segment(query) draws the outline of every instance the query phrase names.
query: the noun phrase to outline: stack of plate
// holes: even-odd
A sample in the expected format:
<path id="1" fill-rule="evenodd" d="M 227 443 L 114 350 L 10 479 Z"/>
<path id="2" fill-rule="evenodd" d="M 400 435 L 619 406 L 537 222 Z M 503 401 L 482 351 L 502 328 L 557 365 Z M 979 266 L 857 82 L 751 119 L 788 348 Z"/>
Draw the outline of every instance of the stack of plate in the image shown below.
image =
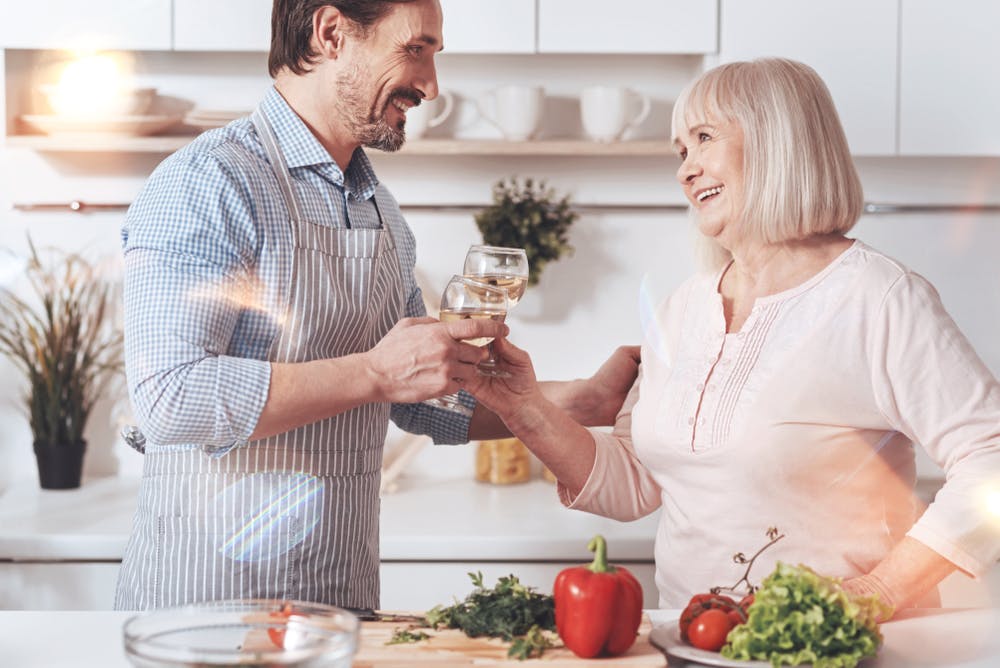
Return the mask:
<path id="1" fill-rule="evenodd" d="M 250 115 L 250 111 L 213 110 L 205 109 L 194 109 L 185 116 L 184 120 L 185 124 L 199 129 L 203 131 L 224 126 L 230 122 L 239 118 Z"/>

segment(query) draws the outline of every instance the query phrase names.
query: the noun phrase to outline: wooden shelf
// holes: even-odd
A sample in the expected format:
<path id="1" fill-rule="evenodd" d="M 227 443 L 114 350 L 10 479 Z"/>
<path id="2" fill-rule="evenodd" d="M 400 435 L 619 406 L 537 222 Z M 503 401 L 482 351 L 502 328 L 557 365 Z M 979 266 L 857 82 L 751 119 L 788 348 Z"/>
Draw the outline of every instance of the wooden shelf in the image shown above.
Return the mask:
<path id="1" fill-rule="evenodd" d="M 406 144 L 396 155 L 411 156 L 493 156 L 634 157 L 638 156 L 663 157 L 674 155 L 672 147 L 668 140 L 645 140 L 602 143 L 584 140 L 566 139 L 513 142 L 498 140 L 444 140 L 415 140 Z M 171 135 L 138 137 L 118 136 L 74 136 L 12 135 L 6 137 L 6 146 L 14 148 L 26 148 L 45 152 L 150 153 L 172 153 L 194 139 L 194 135 Z M 378 155 L 383 153 L 376 151 L 371 152 Z"/>

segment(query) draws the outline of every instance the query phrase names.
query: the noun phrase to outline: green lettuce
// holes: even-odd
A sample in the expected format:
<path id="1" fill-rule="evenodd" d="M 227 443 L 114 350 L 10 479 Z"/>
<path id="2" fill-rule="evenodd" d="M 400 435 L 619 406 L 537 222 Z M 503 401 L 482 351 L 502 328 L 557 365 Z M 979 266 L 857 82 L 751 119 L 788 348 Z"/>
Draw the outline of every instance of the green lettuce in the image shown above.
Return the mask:
<path id="1" fill-rule="evenodd" d="M 822 576 L 805 566 L 792 566 L 779 562 L 774 572 L 764 580 L 749 611 L 746 623 L 736 626 L 729 634 L 720 654 L 730 659 L 769 661 L 772 666 L 811 664 L 817 668 L 851 668 L 863 659 L 876 654 L 883 640 L 876 620 L 891 612 L 877 597 L 850 597 L 842 589 L 838 580 Z"/>

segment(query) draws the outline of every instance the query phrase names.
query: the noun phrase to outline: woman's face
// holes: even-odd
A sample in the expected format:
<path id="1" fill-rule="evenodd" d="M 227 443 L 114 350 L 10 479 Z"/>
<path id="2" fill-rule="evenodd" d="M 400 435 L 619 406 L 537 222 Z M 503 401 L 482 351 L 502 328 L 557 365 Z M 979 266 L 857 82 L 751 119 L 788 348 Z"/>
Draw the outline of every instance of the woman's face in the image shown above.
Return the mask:
<path id="1" fill-rule="evenodd" d="M 676 174 L 687 198 L 696 212 L 699 230 L 707 236 L 715 238 L 724 248 L 731 249 L 745 201 L 744 187 L 743 130 L 735 121 L 717 121 L 709 119 L 680 129 L 674 141 L 675 149 L 682 162 Z"/>

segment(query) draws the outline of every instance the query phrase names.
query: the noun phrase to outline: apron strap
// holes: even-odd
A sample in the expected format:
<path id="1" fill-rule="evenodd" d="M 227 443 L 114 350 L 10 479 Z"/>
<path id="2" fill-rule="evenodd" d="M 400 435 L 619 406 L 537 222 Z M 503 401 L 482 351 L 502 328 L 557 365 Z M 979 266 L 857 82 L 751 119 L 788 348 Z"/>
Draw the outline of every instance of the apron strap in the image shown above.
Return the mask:
<path id="1" fill-rule="evenodd" d="M 270 123 L 259 107 L 254 112 L 251 119 L 274 170 L 286 205 L 292 215 L 293 220 L 302 220 L 302 209 L 292 183 L 290 173 L 282 153 L 278 145 L 276 136 Z"/>

